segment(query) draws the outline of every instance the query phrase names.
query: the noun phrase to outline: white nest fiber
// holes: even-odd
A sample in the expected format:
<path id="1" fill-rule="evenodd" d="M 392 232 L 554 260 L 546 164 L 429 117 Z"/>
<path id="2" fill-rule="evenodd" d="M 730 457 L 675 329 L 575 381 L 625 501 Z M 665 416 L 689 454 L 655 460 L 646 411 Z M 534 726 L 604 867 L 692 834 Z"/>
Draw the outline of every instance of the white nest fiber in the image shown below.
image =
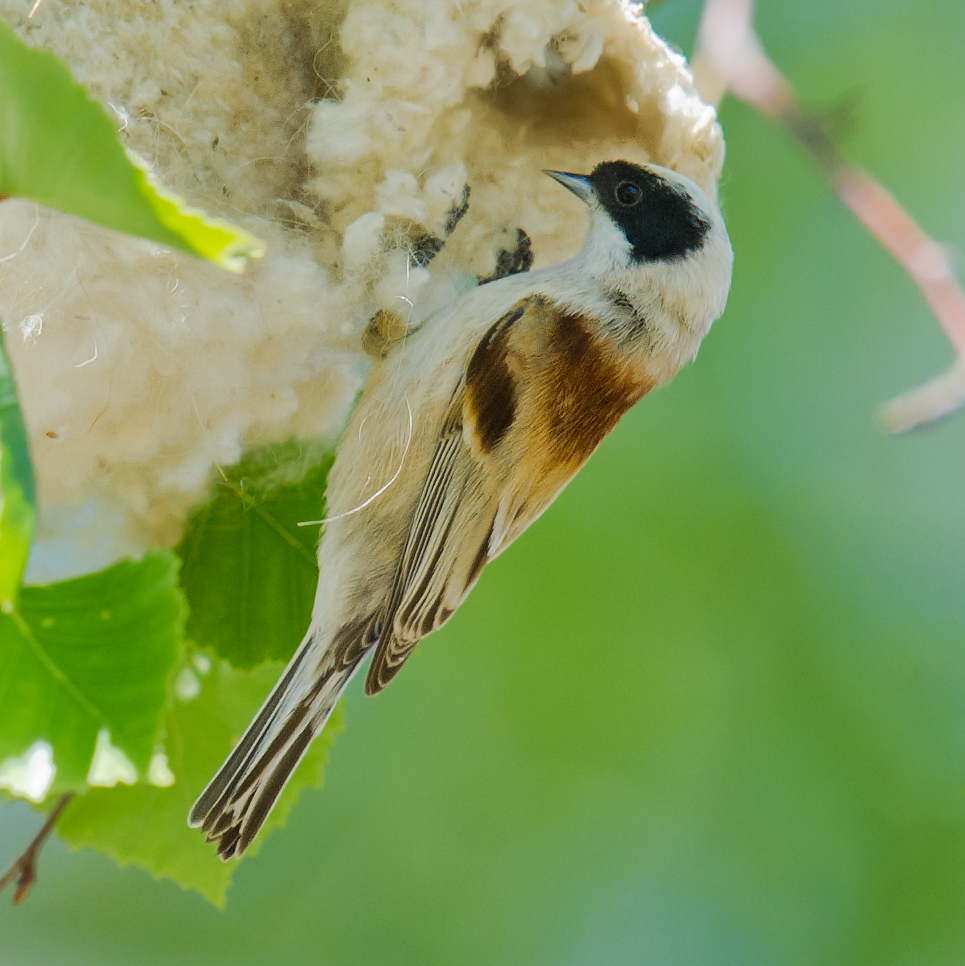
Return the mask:
<path id="1" fill-rule="evenodd" d="M 520 227 L 532 237 L 537 265 L 559 260 L 579 249 L 585 225 L 579 205 L 539 172 L 544 167 L 581 171 L 606 158 L 651 159 L 684 171 L 713 193 L 723 156 L 723 139 L 713 111 L 698 99 L 686 62 L 656 37 L 637 6 L 621 0 L 254 0 L 86 0 L 46 0 L 31 21 L 24 0 L 0 0 L 0 14 L 30 43 L 54 50 L 117 119 L 122 138 L 192 203 L 241 223 L 269 242 L 269 254 L 239 279 L 205 263 L 15 200 L 0 207 L 0 306 L 30 434 L 42 515 L 30 576 L 43 579 L 94 569 L 122 555 L 176 542 L 190 507 L 203 498 L 216 466 L 234 462 L 247 445 L 290 437 L 333 438 L 343 423 L 365 367 L 359 340 L 368 318 L 380 307 L 419 313 L 453 295 L 469 274 L 486 274 Z M 472 188 L 469 212 L 430 268 L 409 267 L 406 253 L 416 227 L 438 235 L 465 182 Z"/>

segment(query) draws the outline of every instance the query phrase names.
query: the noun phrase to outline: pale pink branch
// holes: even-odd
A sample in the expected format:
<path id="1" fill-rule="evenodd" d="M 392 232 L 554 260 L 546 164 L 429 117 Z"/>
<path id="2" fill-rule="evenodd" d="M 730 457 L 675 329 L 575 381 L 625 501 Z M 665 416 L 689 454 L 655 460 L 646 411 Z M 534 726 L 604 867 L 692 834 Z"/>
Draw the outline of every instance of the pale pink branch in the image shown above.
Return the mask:
<path id="1" fill-rule="evenodd" d="M 860 170 L 843 167 L 837 179 L 836 189 L 840 198 L 868 229 L 905 269 L 923 294 L 929 306 L 943 327 L 958 355 L 965 355 L 965 295 L 955 276 L 951 263 L 943 247 L 924 232 L 914 220 L 882 185 Z"/>
<path id="2" fill-rule="evenodd" d="M 702 15 L 694 64 L 695 77 L 704 97 L 716 104 L 728 90 L 766 116 L 780 120 L 825 170 L 839 198 L 882 246 L 899 262 L 922 294 L 956 351 L 956 362 L 947 373 L 886 405 L 882 413 L 886 426 L 893 431 L 903 431 L 944 416 L 965 405 L 965 296 L 943 247 L 927 235 L 895 198 L 874 178 L 844 161 L 818 119 L 802 109 L 790 84 L 767 55 L 753 27 L 754 0 L 707 0 Z"/>
<path id="3" fill-rule="evenodd" d="M 753 27 L 754 0 L 707 0 L 698 30 L 697 51 L 694 58 L 695 70 L 702 95 L 713 103 L 719 103 L 727 89 L 768 116 L 779 115 L 793 103 L 793 91 L 767 55 Z M 704 83 L 712 78 L 717 82 L 705 89 Z"/>
<path id="4" fill-rule="evenodd" d="M 965 357 L 959 355 L 950 369 L 929 382 L 893 399 L 881 407 L 880 416 L 885 428 L 893 432 L 903 432 L 951 414 L 965 406 Z"/>

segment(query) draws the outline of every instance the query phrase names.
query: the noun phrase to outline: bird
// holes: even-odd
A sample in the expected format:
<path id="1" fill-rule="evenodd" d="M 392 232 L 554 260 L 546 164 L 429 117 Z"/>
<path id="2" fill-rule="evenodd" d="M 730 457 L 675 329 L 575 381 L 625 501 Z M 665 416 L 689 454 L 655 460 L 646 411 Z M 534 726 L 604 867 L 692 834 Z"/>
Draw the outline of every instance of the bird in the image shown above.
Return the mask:
<path id="1" fill-rule="evenodd" d="M 582 249 L 568 261 L 480 284 L 413 326 L 372 364 L 358 404 L 338 445 L 327 488 L 328 517 L 318 549 L 319 581 L 310 626 L 298 650 L 239 742 L 190 810 L 188 825 L 200 827 L 224 861 L 245 853 L 314 737 L 320 733 L 348 683 L 370 655 L 364 692 L 374 696 L 394 678 L 419 641 L 448 622 L 486 567 L 548 508 L 622 416 L 649 391 L 670 381 L 695 355 L 710 326 L 723 312 L 731 283 L 733 252 L 718 204 L 689 177 L 657 164 L 608 159 L 587 175 L 551 170 L 544 172 L 587 204 L 589 222 Z"/>

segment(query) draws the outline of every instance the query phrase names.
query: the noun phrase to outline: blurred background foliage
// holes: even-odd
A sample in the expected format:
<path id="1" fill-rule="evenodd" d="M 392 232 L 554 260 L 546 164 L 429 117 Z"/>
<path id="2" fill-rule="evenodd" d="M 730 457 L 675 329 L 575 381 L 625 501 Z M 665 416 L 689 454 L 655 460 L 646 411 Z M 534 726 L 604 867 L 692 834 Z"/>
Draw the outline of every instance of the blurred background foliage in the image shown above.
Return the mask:
<path id="1" fill-rule="evenodd" d="M 965 950 L 965 417 L 907 437 L 884 436 L 873 423 L 878 403 L 946 368 L 951 351 L 911 283 L 839 205 L 785 134 L 730 99 L 720 113 L 729 142 L 721 193 L 737 257 L 731 303 L 692 367 L 630 414 L 547 515 L 491 569 L 451 624 L 423 646 L 395 685 L 373 702 L 352 687 L 322 793 L 306 792 L 287 822 L 236 875 L 224 914 L 177 886 L 53 840 L 41 860 L 41 882 L 22 908 L 0 903 L 0 964 L 271 963 L 399 966 L 501 964 L 710 966 L 772 964 L 961 964 Z M 965 249 L 965 8 L 951 0 L 763 0 L 756 23 L 769 52 L 811 107 L 851 106 L 846 152 L 888 186 L 934 236 Z M 667 0 L 652 14 L 657 29 L 689 53 L 700 0 Z M 0 856 L 14 856 L 36 828 L 36 814 L 20 804 L 2 809 Z"/>

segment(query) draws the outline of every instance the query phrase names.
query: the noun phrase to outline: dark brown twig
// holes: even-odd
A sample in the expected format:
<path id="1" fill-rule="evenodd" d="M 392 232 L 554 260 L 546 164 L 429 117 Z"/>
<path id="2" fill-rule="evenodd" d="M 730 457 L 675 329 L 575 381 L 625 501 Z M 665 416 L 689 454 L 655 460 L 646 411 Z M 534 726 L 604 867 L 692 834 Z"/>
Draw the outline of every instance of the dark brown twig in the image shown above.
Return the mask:
<path id="1" fill-rule="evenodd" d="M 0 893 L 11 883 L 15 883 L 12 901 L 15 905 L 22 903 L 27 897 L 32 887 L 37 880 L 37 866 L 40 852 L 55 826 L 60 816 L 73 796 L 73 792 L 62 795 L 50 812 L 38 833 L 4 875 L 0 879 Z"/>
<path id="2" fill-rule="evenodd" d="M 943 247 L 927 235 L 895 198 L 874 178 L 845 161 L 819 119 L 803 110 L 790 84 L 767 55 L 753 27 L 754 0 L 707 0 L 702 15 L 694 64 L 695 78 L 704 97 L 716 104 L 728 90 L 763 114 L 781 122 L 821 166 L 838 196 L 875 239 L 891 253 L 919 289 L 955 349 L 956 360 L 950 370 L 930 382 L 886 404 L 881 411 L 885 426 L 893 432 L 905 431 L 948 414 L 965 405 L 965 296 Z"/>

